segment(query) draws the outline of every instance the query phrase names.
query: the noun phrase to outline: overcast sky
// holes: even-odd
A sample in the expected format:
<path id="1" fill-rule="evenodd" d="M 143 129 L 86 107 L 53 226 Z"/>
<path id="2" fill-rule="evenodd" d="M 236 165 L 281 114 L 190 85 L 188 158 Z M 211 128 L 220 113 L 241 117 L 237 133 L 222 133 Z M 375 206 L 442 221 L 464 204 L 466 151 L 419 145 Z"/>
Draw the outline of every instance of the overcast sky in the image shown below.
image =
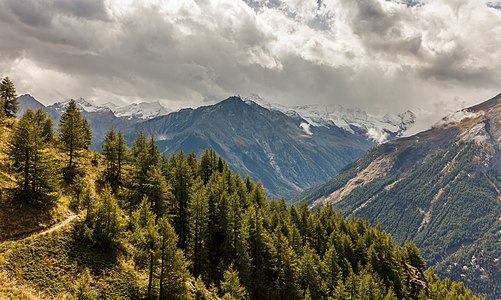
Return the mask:
<path id="1" fill-rule="evenodd" d="M 455 109 L 484 100 L 501 92 L 501 3 L 478 0 L 176 0 L 161 1 L 99 0 L 1 0 L 0 5 L 0 76 L 11 76 L 20 93 L 30 93 L 46 104 L 72 97 L 82 97 L 102 103 L 110 101 L 118 104 L 141 101 L 161 101 L 164 105 L 174 108 L 212 103 L 235 94 L 246 96 L 256 94 L 268 101 L 288 105 L 337 103 L 349 107 L 360 107 L 372 113 L 396 112 L 408 109 L 433 118 Z"/>

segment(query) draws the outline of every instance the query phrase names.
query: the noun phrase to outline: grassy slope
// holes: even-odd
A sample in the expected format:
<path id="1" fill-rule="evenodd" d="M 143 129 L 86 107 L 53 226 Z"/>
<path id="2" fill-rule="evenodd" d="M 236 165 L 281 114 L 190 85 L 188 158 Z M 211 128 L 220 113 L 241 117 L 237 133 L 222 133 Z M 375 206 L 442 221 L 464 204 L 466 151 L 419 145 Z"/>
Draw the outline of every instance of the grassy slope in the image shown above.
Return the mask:
<path id="1" fill-rule="evenodd" d="M 78 282 L 87 281 L 83 276 L 85 268 L 90 270 L 90 284 L 100 291 L 100 295 L 107 299 L 114 299 L 135 298 L 140 288 L 133 283 L 141 281 L 137 272 L 126 258 L 107 251 L 102 251 L 75 238 L 74 226 L 69 226 L 64 229 L 37 238 L 0 244 L 0 271 L 6 278 L 16 278 L 17 282 L 11 281 L 0 287 L 0 291 L 4 291 L 17 295 L 25 291 L 24 286 L 30 286 L 36 293 L 37 297 L 33 298 L 33 292 L 25 295 L 26 299 L 71 299 L 78 287 Z"/>
<path id="2" fill-rule="evenodd" d="M 109 254 L 100 252 L 74 239 L 73 230 L 75 224 L 71 224 L 53 233 L 35 238 L 23 240 L 22 238 L 43 230 L 67 218 L 72 213 L 69 207 L 70 192 L 63 187 L 55 206 L 49 209 L 43 209 L 9 199 L 9 190 L 16 186 L 15 178 L 11 174 L 7 152 L 8 146 L 8 138 L 15 120 L 8 120 L 0 125 L 0 299 L 70 299 L 76 287 L 74 283 L 80 281 L 84 268 L 90 268 L 92 280 L 99 289 L 103 289 L 103 296 L 110 290 L 116 295 L 129 296 L 125 294 L 132 289 L 137 291 L 137 287 L 129 285 L 130 278 L 137 276 L 137 272 L 133 270 L 124 258 L 118 258 L 110 259 Z M 98 163 L 92 162 L 96 157 L 94 153 L 84 150 L 76 161 L 80 168 L 84 170 L 86 175 L 84 179 L 90 188 L 90 192 L 94 194 L 95 190 L 94 182 L 97 180 L 103 165 L 98 156 Z M 62 169 L 68 156 L 54 149 L 54 162 L 58 169 Z"/>

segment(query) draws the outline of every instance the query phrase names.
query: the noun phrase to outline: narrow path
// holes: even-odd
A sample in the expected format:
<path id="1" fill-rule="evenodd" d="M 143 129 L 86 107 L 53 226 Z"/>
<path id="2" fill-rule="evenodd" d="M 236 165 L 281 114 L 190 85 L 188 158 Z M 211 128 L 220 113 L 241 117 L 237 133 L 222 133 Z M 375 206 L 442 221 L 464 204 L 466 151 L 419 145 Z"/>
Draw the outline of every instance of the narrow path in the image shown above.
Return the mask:
<path id="1" fill-rule="evenodd" d="M 31 238 L 37 237 L 54 231 L 68 224 L 76 218 L 79 216 L 77 215 L 71 215 L 66 219 L 56 224 L 55 224 L 49 228 L 44 230 L 40 232 L 37 232 L 33 234 L 22 239 L 20 240 L 25 240 Z"/>
<path id="2" fill-rule="evenodd" d="M 65 226 L 71 222 L 76 218 L 79 216 L 77 215 L 71 215 L 64 220 L 60 222 L 53 225 L 45 230 L 32 232 L 19 237 L 15 237 L 1 241 L 0 240 L 0 244 L 7 241 L 23 241 L 50 233 L 61 228 Z"/>

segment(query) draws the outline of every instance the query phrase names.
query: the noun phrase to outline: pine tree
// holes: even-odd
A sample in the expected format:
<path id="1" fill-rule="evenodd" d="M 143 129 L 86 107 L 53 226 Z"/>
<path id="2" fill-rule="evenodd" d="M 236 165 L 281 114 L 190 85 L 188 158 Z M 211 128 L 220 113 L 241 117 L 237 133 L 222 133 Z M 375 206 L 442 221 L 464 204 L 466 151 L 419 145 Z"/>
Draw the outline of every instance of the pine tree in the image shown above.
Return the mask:
<path id="1" fill-rule="evenodd" d="M 160 260 L 160 280 L 159 299 L 185 299 L 187 292 L 186 283 L 185 283 L 188 276 L 187 268 L 187 263 L 181 249 L 177 249 L 177 236 L 174 229 L 170 224 L 167 217 L 163 217 L 158 220 L 160 246 L 159 244 Z"/>
<path id="2" fill-rule="evenodd" d="M 15 87 L 12 81 L 6 76 L 0 83 L 0 98 L 3 98 L 4 102 L 3 108 L 5 112 L 8 117 L 15 117 L 19 107 L 19 103 L 18 101 Z"/>
<path id="3" fill-rule="evenodd" d="M 115 192 L 121 183 L 122 166 L 126 157 L 127 149 L 126 143 L 122 133 L 119 131 L 117 134 L 112 127 L 105 136 L 103 143 L 102 150 L 106 163 L 106 168 L 104 176 L 106 181 L 110 184 Z"/>
<path id="4" fill-rule="evenodd" d="M 135 161 L 143 151 L 147 146 L 147 139 L 145 134 L 144 131 L 140 130 L 136 136 L 136 137 L 132 145 L 131 150 L 133 160 Z"/>
<path id="5" fill-rule="evenodd" d="M 143 186 L 142 190 L 143 196 L 147 196 L 149 200 L 152 204 L 152 211 L 156 214 L 157 218 L 162 216 L 167 213 L 168 213 L 169 209 L 172 209 L 172 205 L 174 196 L 173 196 L 171 187 L 167 183 L 165 178 L 162 174 L 158 166 L 153 166 L 147 171 L 146 181 Z"/>
<path id="6" fill-rule="evenodd" d="M 53 135 L 52 126 L 52 121 L 41 108 L 36 113 L 29 108 L 17 124 L 10 139 L 9 146 L 9 154 L 13 161 L 13 166 L 15 171 L 19 176 L 19 188 L 25 196 L 34 199 L 39 199 L 44 197 L 34 197 L 35 194 L 42 195 L 46 195 L 56 190 L 57 186 L 57 179 L 50 160 L 50 156 L 45 149 L 52 140 Z"/>
<path id="7" fill-rule="evenodd" d="M 67 169 L 70 170 L 74 167 L 73 161 L 77 151 L 86 148 L 90 145 L 91 137 L 90 127 L 89 127 L 87 122 L 82 116 L 74 100 L 71 100 L 61 118 L 59 125 L 59 136 L 63 149 L 69 153 L 69 160 Z"/>
<path id="8" fill-rule="evenodd" d="M 151 209 L 151 205 L 147 197 L 144 197 L 137 210 L 132 213 L 132 232 L 131 241 L 137 248 L 141 257 L 145 257 L 148 261 L 149 276 L 148 277 L 148 299 L 153 299 L 153 282 L 155 263 L 158 253 L 160 238 L 158 230 L 158 227 L 155 222 L 156 217 Z"/>
<path id="9" fill-rule="evenodd" d="M 184 152 L 181 151 L 172 158 L 171 169 L 169 176 L 169 182 L 173 190 L 172 191 L 174 195 L 174 211 L 176 214 L 174 217 L 174 226 L 179 237 L 179 245 L 181 249 L 186 249 L 189 234 L 188 221 L 188 204 L 189 194 L 192 183 L 192 172 L 188 163 L 184 156 Z"/>
<path id="10" fill-rule="evenodd" d="M 190 241 L 189 253 L 190 253 L 193 264 L 193 273 L 195 277 L 204 273 L 206 265 L 207 258 L 208 219 L 209 221 L 208 212 L 209 214 L 208 199 L 202 180 L 199 178 L 194 184 L 191 189 L 188 209 L 189 219 Z"/>
<path id="11" fill-rule="evenodd" d="M 117 155 L 117 166 L 116 179 L 119 183 L 121 181 L 122 169 L 123 162 L 127 159 L 127 155 L 128 149 L 126 143 L 126 141 L 121 131 L 118 132 L 116 149 Z"/>
<path id="12" fill-rule="evenodd" d="M 95 212 L 95 223 L 94 228 L 95 240 L 96 240 L 106 246 L 110 246 L 119 241 L 123 227 L 122 212 L 115 197 L 111 193 L 111 188 L 106 187 L 101 196 Z"/>
<path id="13" fill-rule="evenodd" d="M 107 182 L 111 184 L 115 181 L 118 167 L 118 155 L 117 150 L 118 141 L 117 136 L 114 129 L 112 127 L 106 134 L 103 141 L 102 149 L 102 153 L 104 156 L 106 163 L 105 178 Z"/>
<path id="14" fill-rule="evenodd" d="M 245 288 L 240 284 L 240 280 L 238 272 L 234 270 L 233 265 L 230 265 L 228 269 L 224 273 L 223 278 L 224 278 L 220 285 L 221 286 L 220 290 L 221 290 L 222 299 L 227 300 L 242 300 L 247 299 L 247 294 Z"/>

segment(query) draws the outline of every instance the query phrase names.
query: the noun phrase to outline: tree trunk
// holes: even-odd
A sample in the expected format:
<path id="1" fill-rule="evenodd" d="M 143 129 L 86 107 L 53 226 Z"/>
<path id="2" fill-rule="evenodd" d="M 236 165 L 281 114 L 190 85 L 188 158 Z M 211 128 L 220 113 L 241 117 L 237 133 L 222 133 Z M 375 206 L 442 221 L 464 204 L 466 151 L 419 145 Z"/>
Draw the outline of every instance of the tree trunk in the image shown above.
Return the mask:
<path id="1" fill-rule="evenodd" d="M 154 261 L 153 253 L 150 253 L 150 268 L 149 275 L 148 292 L 148 299 L 153 299 L 152 290 L 153 271 L 153 267 Z"/>
<path id="2" fill-rule="evenodd" d="M 160 282 L 159 299 L 163 299 L 164 289 L 163 285 L 165 275 L 164 273 L 165 249 L 165 235 L 162 239 L 161 259 L 161 267 L 160 278 Z"/>
<path id="3" fill-rule="evenodd" d="M 24 174 L 24 179 L 23 188 L 24 192 L 27 192 L 29 189 L 29 151 L 30 150 L 26 149 L 25 153 L 25 157 Z"/>

